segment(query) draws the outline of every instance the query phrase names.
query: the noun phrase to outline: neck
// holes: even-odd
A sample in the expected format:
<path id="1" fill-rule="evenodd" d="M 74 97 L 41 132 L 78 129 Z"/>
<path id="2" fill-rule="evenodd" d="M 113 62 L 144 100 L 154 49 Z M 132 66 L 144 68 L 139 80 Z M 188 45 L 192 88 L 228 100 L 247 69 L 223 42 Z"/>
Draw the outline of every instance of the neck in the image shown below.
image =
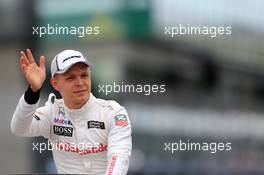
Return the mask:
<path id="1" fill-rule="evenodd" d="M 64 104 L 65 104 L 67 108 L 72 109 L 79 109 L 83 107 L 87 102 L 90 98 L 90 95 L 88 98 L 82 101 L 74 102 L 73 102 L 70 100 L 64 100 Z"/>
<path id="2" fill-rule="evenodd" d="M 86 103 L 88 100 L 85 101 L 81 103 L 66 103 L 65 101 L 65 105 L 70 109 L 79 109 L 83 107 Z"/>

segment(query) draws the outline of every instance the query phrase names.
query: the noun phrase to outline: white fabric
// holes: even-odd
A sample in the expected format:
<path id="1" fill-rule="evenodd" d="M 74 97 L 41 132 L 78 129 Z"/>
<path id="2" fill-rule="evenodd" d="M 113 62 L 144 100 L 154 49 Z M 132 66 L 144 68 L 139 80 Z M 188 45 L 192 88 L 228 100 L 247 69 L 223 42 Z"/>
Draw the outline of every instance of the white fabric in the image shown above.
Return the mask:
<path id="1" fill-rule="evenodd" d="M 21 97 L 13 116 L 11 123 L 11 129 L 14 134 L 20 136 L 32 137 L 41 135 L 49 139 L 52 144 L 56 145 L 60 144 L 65 146 L 67 143 L 71 145 L 70 152 L 67 147 L 62 148 L 58 146 L 53 151 L 53 155 L 56 165 L 58 173 L 77 174 L 84 174 L 97 175 L 106 174 L 123 175 L 127 173 L 129 162 L 129 157 L 131 153 L 132 144 L 131 135 L 131 125 L 125 108 L 121 106 L 115 101 L 107 101 L 96 98 L 91 94 L 89 100 L 82 108 L 75 110 L 71 110 L 66 107 L 62 99 L 57 100 L 52 93 L 45 105 L 45 106 L 38 108 L 38 104 L 30 105 L 26 103 L 23 96 Z M 125 115 L 127 119 L 127 124 L 120 126 L 115 123 L 118 115 Z M 72 127 L 72 136 L 57 135 L 58 133 L 69 134 L 71 129 Z M 84 143 L 88 146 L 84 149 L 81 149 Z M 79 147 L 80 149 L 73 149 L 74 145 Z M 34 115 L 38 116 L 40 120 L 37 120 Z M 88 121 L 90 124 L 88 129 Z"/>

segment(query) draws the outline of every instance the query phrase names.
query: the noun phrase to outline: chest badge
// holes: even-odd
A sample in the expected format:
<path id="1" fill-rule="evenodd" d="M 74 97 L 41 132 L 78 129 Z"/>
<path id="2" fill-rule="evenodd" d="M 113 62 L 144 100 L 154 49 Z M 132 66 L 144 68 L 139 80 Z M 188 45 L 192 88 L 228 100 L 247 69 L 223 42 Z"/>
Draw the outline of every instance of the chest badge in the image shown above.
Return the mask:
<path id="1" fill-rule="evenodd" d="M 105 125 L 104 122 L 95 121 L 91 120 L 93 121 L 89 121 L 87 122 L 88 128 L 89 129 L 93 128 L 100 129 L 105 129 Z"/>

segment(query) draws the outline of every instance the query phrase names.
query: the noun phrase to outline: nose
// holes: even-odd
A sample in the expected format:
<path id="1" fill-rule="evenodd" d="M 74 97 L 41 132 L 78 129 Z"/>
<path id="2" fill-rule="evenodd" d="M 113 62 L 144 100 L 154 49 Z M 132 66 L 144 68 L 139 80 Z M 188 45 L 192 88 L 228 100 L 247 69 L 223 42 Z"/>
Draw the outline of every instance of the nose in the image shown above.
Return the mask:
<path id="1" fill-rule="evenodd" d="M 75 85 L 79 86 L 83 84 L 83 81 L 81 77 L 77 77 L 75 81 Z"/>

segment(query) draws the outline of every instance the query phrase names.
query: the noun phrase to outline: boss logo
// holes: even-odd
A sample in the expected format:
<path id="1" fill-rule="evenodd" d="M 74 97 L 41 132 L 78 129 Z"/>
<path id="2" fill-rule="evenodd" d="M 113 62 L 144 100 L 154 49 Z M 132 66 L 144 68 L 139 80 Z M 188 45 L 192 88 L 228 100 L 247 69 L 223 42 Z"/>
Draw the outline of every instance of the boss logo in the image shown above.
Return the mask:
<path id="1" fill-rule="evenodd" d="M 54 125 L 53 128 L 54 134 L 64 136 L 72 137 L 73 132 L 73 128 L 71 127 L 67 127 Z"/>

